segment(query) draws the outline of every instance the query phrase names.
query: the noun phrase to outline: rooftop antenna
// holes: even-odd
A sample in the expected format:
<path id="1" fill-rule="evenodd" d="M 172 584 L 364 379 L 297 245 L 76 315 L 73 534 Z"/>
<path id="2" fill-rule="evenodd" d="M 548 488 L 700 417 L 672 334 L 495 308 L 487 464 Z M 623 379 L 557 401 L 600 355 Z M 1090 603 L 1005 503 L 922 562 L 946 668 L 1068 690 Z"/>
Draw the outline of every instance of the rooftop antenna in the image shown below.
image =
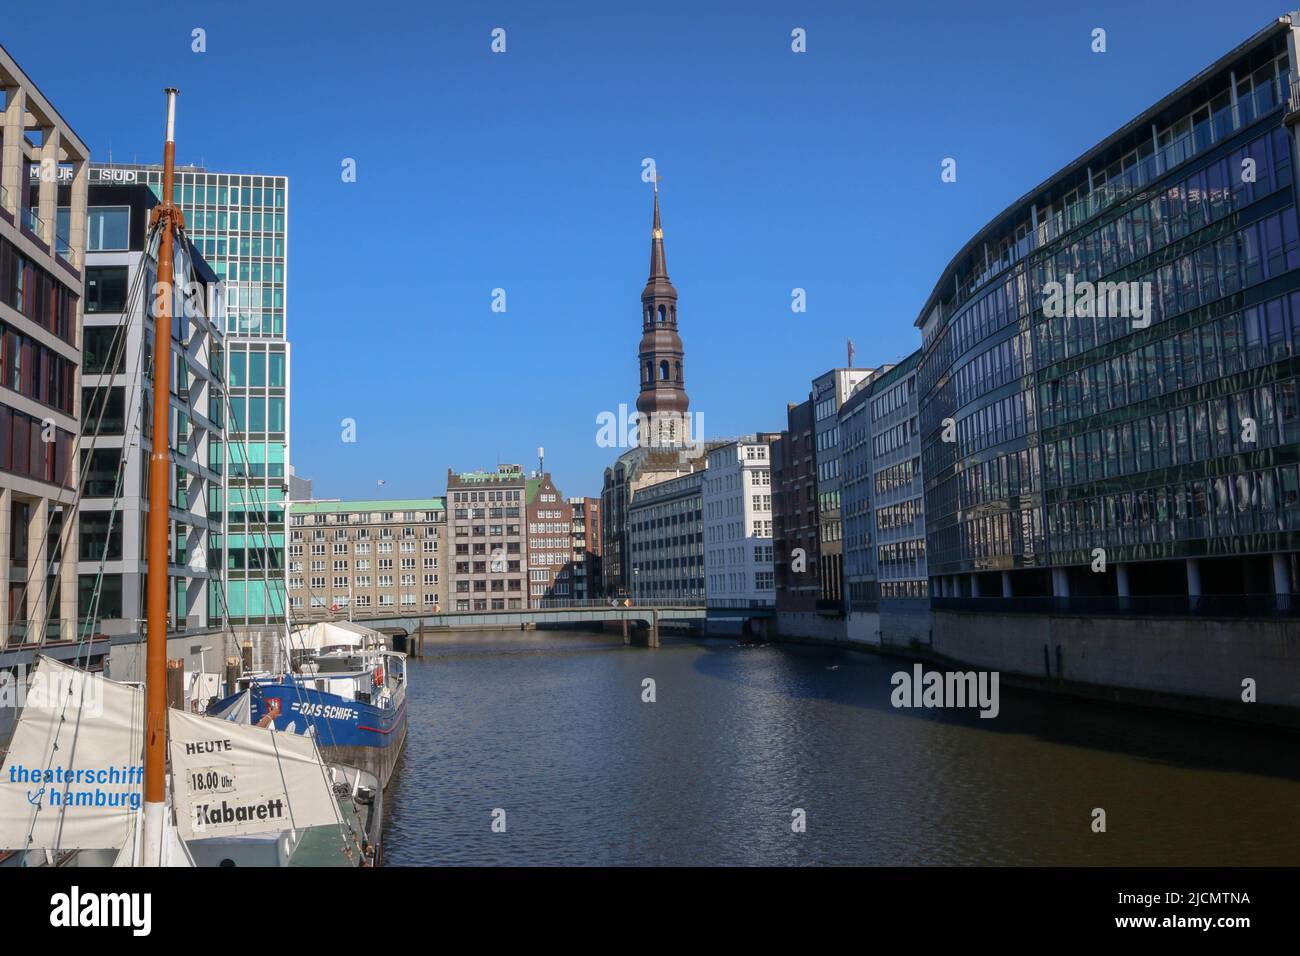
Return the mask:
<path id="1" fill-rule="evenodd" d="M 539 476 L 545 475 L 544 462 L 544 447 L 539 446 L 537 450 L 539 465 Z"/>
<path id="2" fill-rule="evenodd" d="M 855 347 L 853 342 L 850 338 L 847 342 L 847 350 L 848 368 L 854 368 Z"/>

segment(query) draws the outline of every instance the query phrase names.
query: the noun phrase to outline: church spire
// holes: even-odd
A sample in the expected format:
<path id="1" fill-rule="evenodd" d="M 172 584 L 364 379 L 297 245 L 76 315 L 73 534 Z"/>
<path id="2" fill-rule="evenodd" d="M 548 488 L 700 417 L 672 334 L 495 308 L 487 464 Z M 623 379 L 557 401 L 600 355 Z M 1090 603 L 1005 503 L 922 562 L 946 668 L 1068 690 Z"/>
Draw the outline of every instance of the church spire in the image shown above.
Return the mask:
<path id="1" fill-rule="evenodd" d="M 650 268 L 650 280 L 652 281 L 657 278 L 667 280 L 666 265 L 658 195 L 658 178 L 657 173 L 654 182 L 653 218 L 652 231 L 652 242 Z"/>
<path id="2" fill-rule="evenodd" d="M 642 293 L 642 337 L 639 350 L 640 390 L 636 404 L 638 410 L 653 420 L 652 440 L 659 444 L 678 444 L 685 436 L 685 416 L 690 406 L 684 383 L 684 348 L 678 333 L 677 292 L 667 275 L 658 192 L 658 178 L 656 174 L 654 188 L 650 274 Z"/>

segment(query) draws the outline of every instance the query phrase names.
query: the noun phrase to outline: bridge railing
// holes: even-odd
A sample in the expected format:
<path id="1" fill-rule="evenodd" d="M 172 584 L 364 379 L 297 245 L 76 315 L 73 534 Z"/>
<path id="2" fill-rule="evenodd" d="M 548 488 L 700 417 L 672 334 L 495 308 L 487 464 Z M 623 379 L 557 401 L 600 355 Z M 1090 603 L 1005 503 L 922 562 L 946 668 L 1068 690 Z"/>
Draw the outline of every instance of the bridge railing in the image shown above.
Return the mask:
<path id="1" fill-rule="evenodd" d="M 598 611 L 631 610 L 704 609 L 706 604 L 701 600 L 668 600 L 641 603 L 629 598 L 591 600 L 535 599 L 528 607 L 492 610 L 456 610 L 443 607 L 436 612 L 427 610 L 402 610 L 397 608 L 371 609 L 353 612 L 352 620 L 359 623 L 368 621 L 423 618 L 522 615 L 537 611 L 593 610 Z M 299 616 L 295 618 L 296 623 L 308 624 L 322 621 L 345 622 L 350 618 L 344 610 L 339 612 Z"/>
<path id="2" fill-rule="evenodd" d="M 645 601 L 639 601 L 632 596 L 614 598 L 606 598 L 602 600 L 572 601 L 561 599 L 534 599 L 526 610 L 566 609 L 583 608 L 640 607 L 658 608 L 663 607 L 702 607 L 706 605 L 703 599 L 676 599 Z"/>

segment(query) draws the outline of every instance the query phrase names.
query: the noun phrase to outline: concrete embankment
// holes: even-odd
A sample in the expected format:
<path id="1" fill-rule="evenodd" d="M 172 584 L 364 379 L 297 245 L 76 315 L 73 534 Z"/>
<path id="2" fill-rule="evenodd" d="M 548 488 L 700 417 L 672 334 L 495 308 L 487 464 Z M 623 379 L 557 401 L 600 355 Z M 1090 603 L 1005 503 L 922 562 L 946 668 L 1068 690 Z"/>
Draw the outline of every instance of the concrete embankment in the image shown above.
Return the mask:
<path id="1" fill-rule="evenodd" d="M 1005 685 L 1082 698 L 1300 731 L 1300 621 L 1279 619 L 1147 618 L 1091 616 L 1002 614 L 937 610 L 926 613 L 924 628 L 916 616 L 882 611 L 819 620 L 813 628 L 800 619 L 778 615 L 777 640 L 859 649 L 933 664 L 942 668 L 998 670 Z"/>

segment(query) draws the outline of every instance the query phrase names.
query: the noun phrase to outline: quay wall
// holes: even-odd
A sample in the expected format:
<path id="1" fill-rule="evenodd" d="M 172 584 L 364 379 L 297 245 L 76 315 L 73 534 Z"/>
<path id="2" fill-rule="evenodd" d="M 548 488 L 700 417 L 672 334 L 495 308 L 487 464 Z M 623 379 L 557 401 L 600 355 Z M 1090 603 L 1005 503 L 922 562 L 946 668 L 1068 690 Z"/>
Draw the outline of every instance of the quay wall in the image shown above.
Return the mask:
<path id="1" fill-rule="evenodd" d="M 863 644 L 879 647 L 882 642 L 882 627 L 881 614 L 875 611 L 850 612 L 845 619 L 845 640 L 852 644 Z"/>
<path id="2" fill-rule="evenodd" d="M 776 637 L 814 642 L 845 643 L 847 639 L 846 618 L 819 614 L 815 612 L 781 611 L 776 612 Z"/>
<path id="3" fill-rule="evenodd" d="M 874 648 L 891 647 L 907 648 L 930 643 L 931 618 L 928 602 L 921 600 L 882 600 L 876 609 L 851 612 L 841 618 L 809 612 L 778 612 L 776 625 L 778 637 L 794 641 L 822 642 L 865 646 Z"/>
<path id="4" fill-rule="evenodd" d="M 1140 618 L 1052 615 L 1007 615 L 946 611 L 934 611 L 933 652 L 974 665 L 1050 680 L 1241 703 L 1244 679 L 1255 680 L 1258 703 L 1300 709 L 1300 621 L 1256 619 Z"/>
<path id="5" fill-rule="evenodd" d="M 822 618 L 815 614 L 778 614 L 778 640 L 856 647 L 887 655 L 929 661 L 941 667 L 997 670 L 1005 684 L 1045 692 L 1195 715 L 1300 730 L 1300 621 L 1293 620 L 1004 614 L 923 609 L 913 606 L 882 607 L 878 612 L 856 612 L 842 619 Z M 1254 680 L 1255 702 L 1243 702 L 1243 681 Z"/>
<path id="6" fill-rule="evenodd" d="M 927 646 L 931 643 L 932 617 L 928 600 L 918 599 L 904 599 L 890 600 L 881 600 L 880 611 L 881 644 L 894 647 L 907 648 L 917 646 Z"/>

